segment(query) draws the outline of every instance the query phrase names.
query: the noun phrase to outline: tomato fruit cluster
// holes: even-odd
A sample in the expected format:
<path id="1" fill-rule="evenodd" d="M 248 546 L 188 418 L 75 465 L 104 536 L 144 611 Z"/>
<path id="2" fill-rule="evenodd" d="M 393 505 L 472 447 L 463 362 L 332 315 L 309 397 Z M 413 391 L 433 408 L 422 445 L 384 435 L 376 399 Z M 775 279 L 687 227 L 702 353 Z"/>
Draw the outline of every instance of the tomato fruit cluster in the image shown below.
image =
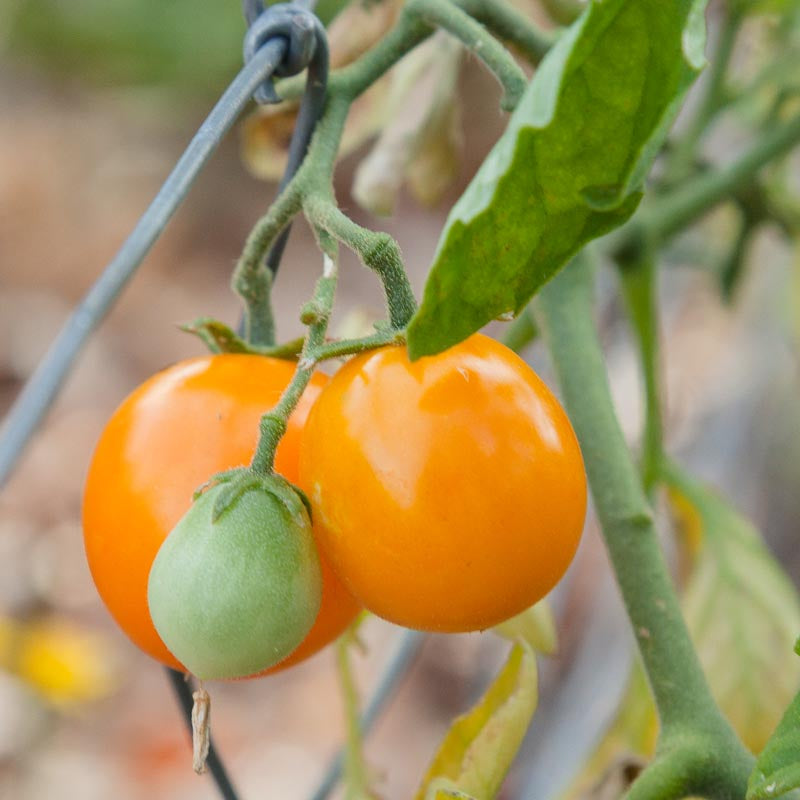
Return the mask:
<path id="1" fill-rule="evenodd" d="M 119 626 L 138 647 L 165 665 L 184 671 L 184 665 L 168 650 L 153 625 L 148 606 L 147 592 L 150 569 L 163 542 L 192 504 L 193 493 L 214 474 L 250 463 L 257 444 L 261 414 L 275 405 L 294 374 L 293 363 L 253 355 L 227 354 L 187 359 L 151 377 L 126 398 L 112 416 L 101 435 L 90 464 L 84 493 L 83 512 L 84 540 L 89 566 L 100 596 Z M 322 573 L 322 602 L 315 624 L 298 648 L 275 669 L 281 669 L 306 659 L 337 637 L 355 617 L 361 607 L 342 586 L 324 558 L 319 559 Z M 300 442 L 309 410 L 327 379 L 323 374 L 315 374 L 292 415 L 276 453 L 275 470 L 289 482 L 298 483 Z"/>
<path id="2" fill-rule="evenodd" d="M 122 403 L 102 434 L 89 471 L 84 500 L 84 534 L 89 565 L 102 598 L 121 627 L 137 645 L 164 664 L 206 677 L 239 677 L 262 673 L 306 659 L 342 632 L 363 606 L 387 620 L 412 628 L 452 632 L 481 630 L 507 619 L 541 599 L 562 576 L 576 552 L 586 511 L 586 483 L 579 446 L 563 409 L 538 376 L 516 354 L 486 336 L 475 335 L 444 353 L 410 363 L 405 347 L 385 347 L 353 358 L 330 380 L 316 373 L 293 414 L 276 454 L 275 476 L 251 482 L 218 512 L 219 502 L 234 491 L 224 482 L 204 492 L 192 507 L 192 491 L 215 474 L 248 464 L 255 450 L 261 414 L 275 405 L 294 372 L 293 364 L 254 355 L 218 355 L 184 361 L 150 378 Z M 310 505 L 313 533 L 303 501 L 290 484 L 301 487 Z"/>

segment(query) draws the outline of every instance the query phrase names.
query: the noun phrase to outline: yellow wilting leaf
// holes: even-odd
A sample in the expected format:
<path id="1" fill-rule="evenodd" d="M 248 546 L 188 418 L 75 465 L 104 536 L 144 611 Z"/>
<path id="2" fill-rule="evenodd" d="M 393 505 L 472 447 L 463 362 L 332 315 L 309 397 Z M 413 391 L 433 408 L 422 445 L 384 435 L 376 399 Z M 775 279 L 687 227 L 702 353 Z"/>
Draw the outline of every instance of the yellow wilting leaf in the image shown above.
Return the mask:
<path id="1" fill-rule="evenodd" d="M 715 698 L 748 748 L 757 753 L 762 749 L 800 685 L 800 662 L 792 650 L 800 625 L 800 600 L 793 585 L 766 547 L 755 527 L 726 504 L 724 500 L 674 467 L 670 467 L 666 478 L 672 490 L 693 506 L 699 519 L 702 536 L 694 567 L 684 590 L 682 604 L 688 626 Z"/>
<path id="2" fill-rule="evenodd" d="M 522 639 L 536 652 L 546 655 L 553 655 L 557 649 L 557 635 L 552 611 L 547 599 L 543 599 L 528 609 L 492 628 L 495 633 L 507 639 L 514 641 Z"/>
<path id="3" fill-rule="evenodd" d="M 66 621 L 51 617 L 23 623 L 4 618 L 0 620 L 0 665 L 23 680 L 50 703 L 63 708 L 100 698 L 110 693 L 117 683 L 112 656 L 101 637 Z"/>
<path id="4" fill-rule="evenodd" d="M 537 668 L 534 653 L 527 644 L 521 643 L 514 646 L 504 667 L 478 704 L 469 712 L 456 719 L 441 744 L 425 776 L 415 800 L 441 800 L 456 797 L 490 800 L 495 797 L 523 739 L 538 702 Z"/>

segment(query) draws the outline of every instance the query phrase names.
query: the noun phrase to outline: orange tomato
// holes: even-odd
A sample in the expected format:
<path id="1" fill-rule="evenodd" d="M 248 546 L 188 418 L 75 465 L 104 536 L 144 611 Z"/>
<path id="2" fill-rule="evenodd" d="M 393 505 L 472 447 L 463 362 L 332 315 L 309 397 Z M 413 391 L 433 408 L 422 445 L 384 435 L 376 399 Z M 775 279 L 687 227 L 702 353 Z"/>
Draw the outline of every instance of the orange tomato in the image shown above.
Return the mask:
<path id="1" fill-rule="evenodd" d="M 101 435 L 89 469 L 83 501 L 83 523 L 85 547 L 92 576 L 106 607 L 129 638 L 149 655 L 168 666 L 184 670 L 162 642 L 152 624 L 147 601 L 148 576 L 153 561 L 164 539 L 191 505 L 194 490 L 218 472 L 248 464 L 256 448 L 260 416 L 274 406 L 294 373 L 293 363 L 255 355 L 225 354 L 187 359 L 159 373 L 137 388 L 117 409 Z M 323 558 L 322 563 L 323 592 L 321 609 L 313 627 L 301 645 L 273 671 L 307 659 L 341 633 L 360 610 L 356 601 L 346 592 Z M 294 484 L 298 481 L 299 448 L 309 409 L 328 378 L 316 372 L 289 420 L 288 429 L 277 450 L 274 469 Z"/>
<path id="2" fill-rule="evenodd" d="M 316 538 L 343 583 L 369 610 L 393 622 L 412 628 L 453 632 L 485 629 L 525 609 L 545 595 L 560 579 L 573 558 L 582 531 L 586 506 L 586 481 L 579 445 L 564 410 L 540 378 L 507 347 L 480 334 L 442 353 L 410 364 L 405 347 L 388 347 L 352 358 L 328 383 L 311 410 L 301 444 L 300 485 L 311 500 Z"/>

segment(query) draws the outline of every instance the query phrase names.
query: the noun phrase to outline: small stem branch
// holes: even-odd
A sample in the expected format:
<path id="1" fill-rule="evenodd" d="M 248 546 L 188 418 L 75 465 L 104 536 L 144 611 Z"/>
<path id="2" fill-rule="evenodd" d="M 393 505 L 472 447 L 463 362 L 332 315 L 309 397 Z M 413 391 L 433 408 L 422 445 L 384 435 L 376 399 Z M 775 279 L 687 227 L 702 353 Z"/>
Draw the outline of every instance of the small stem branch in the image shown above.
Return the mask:
<path id="1" fill-rule="evenodd" d="M 690 754 L 683 750 L 677 750 L 667 754 L 658 756 L 639 775 L 625 796 L 624 800 L 672 800 L 692 795 L 690 774 L 692 770 L 689 761 Z"/>
<path id="2" fill-rule="evenodd" d="M 281 232 L 302 207 L 296 177 L 276 199 L 265 216 L 257 223 L 247 238 L 242 254 L 233 274 L 232 288 L 244 301 L 244 337 L 249 343 L 268 346 L 274 344 L 275 335 L 270 296 L 272 274 L 264 262 L 265 254 Z"/>
<path id="3" fill-rule="evenodd" d="M 644 258 L 638 262 L 620 265 L 621 280 L 630 320 L 637 344 L 644 382 L 645 408 L 645 420 L 642 440 L 641 469 L 644 488 L 649 495 L 658 482 L 663 454 L 663 427 L 659 373 L 658 314 L 656 283 L 657 271 L 652 253 L 646 253 Z"/>
<path id="4" fill-rule="evenodd" d="M 449 0 L 407 0 L 406 9 L 430 25 L 443 29 L 459 40 L 479 58 L 481 59 L 503 87 L 504 95 L 501 101 L 501 107 L 507 111 L 514 110 L 527 86 L 527 78 L 512 56 L 498 41 L 494 39 L 482 25 Z"/>
<path id="5" fill-rule="evenodd" d="M 718 750 L 719 768 L 728 771 L 739 782 L 742 797 L 753 760 L 715 704 L 687 630 L 659 546 L 653 518 L 638 475 L 615 414 L 601 349 L 592 320 L 592 293 L 591 272 L 585 256 L 575 260 L 546 285 L 535 302 L 537 318 L 548 343 L 566 407 L 580 442 L 602 531 L 629 616 L 659 714 L 663 743 L 683 735 L 687 730 L 702 733 Z"/>
<path id="6" fill-rule="evenodd" d="M 357 642 L 354 631 L 347 631 L 336 642 L 336 652 L 337 668 L 346 719 L 346 744 L 344 770 L 345 797 L 354 800 L 368 800 L 374 796 L 370 790 L 369 770 L 364 757 L 362 735 L 359 711 L 359 700 L 350 659 L 350 650 Z"/>
<path id="7" fill-rule="evenodd" d="M 560 32 L 558 29 L 547 31 L 540 28 L 527 16 L 520 12 L 507 2 L 495 2 L 491 0 L 462 0 L 459 4 L 464 11 L 491 30 L 494 34 L 518 48 L 532 64 L 538 64 L 555 42 Z"/>
<path id="8" fill-rule="evenodd" d="M 360 226 L 344 214 L 335 204 L 316 195 L 305 198 L 304 211 L 311 222 L 357 253 L 364 264 L 378 275 L 384 286 L 390 321 L 393 328 L 400 330 L 406 326 L 416 310 L 416 302 L 404 268 L 398 244 L 389 234 L 370 230 Z"/>
<path id="9" fill-rule="evenodd" d="M 756 142 L 732 164 L 698 176 L 659 200 L 648 209 L 643 210 L 639 224 L 646 227 L 648 236 L 654 241 L 660 241 L 677 233 L 709 211 L 714 206 L 732 195 L 749 181 L 767 164 L 791 151 L 800 141 L 800 114 L 781 125 L 778 125 L 763 133 Z"/>
<path id="10" fill-rule="evenodd" d="M 685 179 L 690 172 L 700 142 L 707 131 L 713 118 L 725 100 L 725 82 L 729 64 L 743 19 L 743 14 L 732 9 L 727 11 L 720 33 L 716 51 L 710 63 L 706 86 L 698 107 L 684 135 L 677 144 L 669 161 L 669 182 L 674 183 Z"/>
<path id="11" fill-rule="evenodd" d="M 324 255 L 324 265 L 323 275 L 318 279 L 312 299 L 305 307 L 303 313 L 309 325 L 309 331 L 294 376 L 275 407 L 262 416 L 260 424 L 260 438 L 250 466 L 251 470 L 259 474 L 268 474 L 272 472 L 277 447 L 286 430 L 289 417 L 299 401 L 312 376 L 316 363 L 311 354 L 324 343 L 330 314 L 333 304 L 337 280 L 336 252 L 333 246 Z"/>
<path id="12" fill-rule="evenodd" d="M 382 331 L 361 338 L 331 342 L 316 348 L 313 354 L 313 361 L 317 363 L 327 360 L 354 355 L 381 347 L 392 345 L 398 345 L 404 342 L 404 337 L 398 330 Z"/>
<path id="13" fill-rule="evenodd" d="M 506 329 L 502 337 L 503 343 L 508 347 L 518 353 L 520 352 L 531 343 L 539 336 L 539 330 L 534 319 L 530 306 L 526 306 L 523 310 Z"/>
<path id="14" fill-rule="evenodd" d="M 352 99 L 363 93 L 380 77 L 384 74 L 407 53 L 427 38 L 433 33 L 433 29 L 413 14 L 404 6 L 394 27 L 385 35 L 381 41 L 354 62 L 333 72 L 329 82 L 329 91 L 345 95 Z"/>

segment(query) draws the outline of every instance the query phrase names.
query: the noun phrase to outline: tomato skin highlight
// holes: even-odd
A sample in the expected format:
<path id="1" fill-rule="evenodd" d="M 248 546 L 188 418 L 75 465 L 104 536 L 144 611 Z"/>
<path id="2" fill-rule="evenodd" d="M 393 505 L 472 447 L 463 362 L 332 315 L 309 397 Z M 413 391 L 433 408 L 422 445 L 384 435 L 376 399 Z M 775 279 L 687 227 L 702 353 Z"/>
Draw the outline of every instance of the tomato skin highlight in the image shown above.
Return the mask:
<path id="1" fill-rule="evenodd" d="M 294 363 L 255 355 L 225 354 L 186 359 L 151 377 L 126 398 L 112 416 L 98 441 L 88 472 L 83 501 L 84 542 L 91 573 L 103 601 L 120 627 L 138 647 L 165 665 L 184 671 L 184 667 L 167 649 L 154 629 L 147 605 L 147 585 L 151 565 L 164 539 L 191 505 L 193 492 L 216 473 L 248 464 L 256 448 L 261 415 L 274 406 L 294 373 Z M 310 634 L 290 656 L 270 671 L 276 671 L 308 658 L 340 634 L 361 608 L 342 586 L 322 557 L 323 605 Z M 316 372 L 293 414 L 276 453 L 275 470 L 289 481 L 297 484 L 300 441 L 310 407 L 328 378 Z"/>
<path id="2" fill-rule="evenodd" d="M 566 414 L 552 393 L 527 364 L 502 344 L 479 334 L 443 353 L 410 363 L 405 347 L 388 347 L 352 358 L 330 381 L 311 410 L 301 446 L 300 485 L 311 501 L 316 537 L 342 582 L 369 610 L 395 623 L 418 629 L 451 632 L 480 630 L 501 622 L 537 602 L 558 582 L 574 557 L 583 527 L 586 507 L 586 481 L 579 446 Z"/>

